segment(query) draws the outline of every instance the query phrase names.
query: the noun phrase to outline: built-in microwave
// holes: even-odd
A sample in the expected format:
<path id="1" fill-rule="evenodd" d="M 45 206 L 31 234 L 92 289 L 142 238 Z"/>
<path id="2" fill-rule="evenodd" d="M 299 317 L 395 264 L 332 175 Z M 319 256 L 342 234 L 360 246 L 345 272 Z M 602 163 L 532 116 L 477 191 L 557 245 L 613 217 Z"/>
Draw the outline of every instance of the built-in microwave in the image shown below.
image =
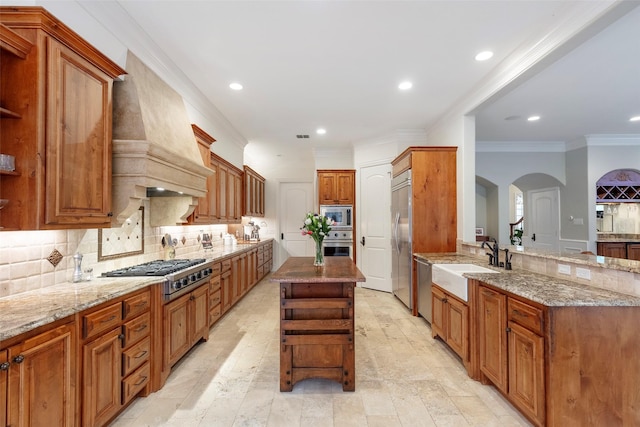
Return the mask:
<path id="1" fill-rule="evenodd" d="M 352 211 L 353 213 L 352 205 L 320 205 L 320 215 L 328 217 L 334 221 L 333 227 L 352 227 Z"/>

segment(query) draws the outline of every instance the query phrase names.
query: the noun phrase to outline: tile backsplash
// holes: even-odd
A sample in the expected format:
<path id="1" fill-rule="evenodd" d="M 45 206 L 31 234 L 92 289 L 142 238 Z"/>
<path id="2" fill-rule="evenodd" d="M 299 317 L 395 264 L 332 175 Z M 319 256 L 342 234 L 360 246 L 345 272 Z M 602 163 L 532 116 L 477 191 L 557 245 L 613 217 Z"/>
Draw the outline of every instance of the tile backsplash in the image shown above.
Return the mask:
<path id="1" fill-rule="evenodd" d="M 98 262 L 98 229 L 39 231 L 10 231 L 0 232 L 0 298 L 27 291 L 72 281 L 74 266 L 73 254 L 79 253 L 83 255 L 82 268 L 93 268 L 94 277 L 111 270 L 158 259 L 165 259 L 165 252 L 161 244 L 162 238 L 167 232 L 177 241 L 176 258 L 205 257 L 200 241 L 203 233 L 210 233 L 213 245 L 222 245 L 221 235 L 227 232 L 228 226 L 224 224 L 190 226 L 148 227 L 149 222 L 145 218 L 144 237 L 144 253 Z M 48 259 L 55 249 L 62 254 L 62 258 L 56 267 Z M 123 242 L 122 253 L 130 250 L 127 242 Z M 111 248 L 112 252 L 118 252 L 119 248 Z M 145 209 L 145 216 L 150 211 Z"/>

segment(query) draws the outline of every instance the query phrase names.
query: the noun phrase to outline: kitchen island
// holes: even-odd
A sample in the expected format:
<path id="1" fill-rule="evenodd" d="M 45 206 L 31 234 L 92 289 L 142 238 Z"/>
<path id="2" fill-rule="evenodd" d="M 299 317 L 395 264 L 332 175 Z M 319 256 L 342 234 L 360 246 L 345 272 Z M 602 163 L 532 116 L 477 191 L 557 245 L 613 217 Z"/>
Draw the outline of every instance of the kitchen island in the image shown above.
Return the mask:
<path id="1" fill-rule="evenodd" d="M 340 382 L 344 391 L 355 391 L 354 289 L 357 282 L 365 282 L 365 277 L 349 257 L 326 257 L 324 267 L 314 267 L 312 257 L 291 257 L 272 275 L 271 280 L 280 283 L 280 391 L 291 391 L 297 382 L 310 378 L 322 378 Z"/>

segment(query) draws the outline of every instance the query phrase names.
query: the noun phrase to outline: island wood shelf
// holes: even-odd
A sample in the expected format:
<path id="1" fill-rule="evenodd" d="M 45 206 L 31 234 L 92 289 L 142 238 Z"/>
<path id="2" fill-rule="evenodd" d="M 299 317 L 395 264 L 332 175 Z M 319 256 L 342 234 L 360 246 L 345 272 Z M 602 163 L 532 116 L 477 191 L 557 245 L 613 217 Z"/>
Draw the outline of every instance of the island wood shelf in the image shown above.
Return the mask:
<path id="1" fill-rule="evenodd" d="M 341 382 L 344 391 L 355 391 L 355 379 L 354 294 L 356 282 L 362 282 L 366 279 L 349 257 L 326 257 L 324 267 L 313 267 L 313 257 L 291 257 L 271 277 L 272 281 L 280 282 L 280 391 L 291 391 L 297 382 L 310 378 L 321 378 Z"/>

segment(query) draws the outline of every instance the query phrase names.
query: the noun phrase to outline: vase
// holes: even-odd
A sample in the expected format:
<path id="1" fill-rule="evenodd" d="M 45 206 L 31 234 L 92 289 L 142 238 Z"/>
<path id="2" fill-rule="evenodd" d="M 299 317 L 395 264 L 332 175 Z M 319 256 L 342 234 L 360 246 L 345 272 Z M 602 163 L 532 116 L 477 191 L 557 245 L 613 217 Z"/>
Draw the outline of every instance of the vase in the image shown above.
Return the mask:
<path id="1" fill-rule="evenodd" d="M 324 258 L 322 244 L 323 240 L 322 239 L 319 239 L 315 240 L 315 253 L 314 266 L 323 266 L 324 264 Z"/>

